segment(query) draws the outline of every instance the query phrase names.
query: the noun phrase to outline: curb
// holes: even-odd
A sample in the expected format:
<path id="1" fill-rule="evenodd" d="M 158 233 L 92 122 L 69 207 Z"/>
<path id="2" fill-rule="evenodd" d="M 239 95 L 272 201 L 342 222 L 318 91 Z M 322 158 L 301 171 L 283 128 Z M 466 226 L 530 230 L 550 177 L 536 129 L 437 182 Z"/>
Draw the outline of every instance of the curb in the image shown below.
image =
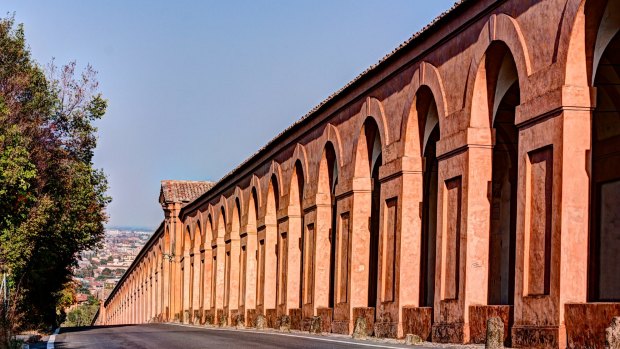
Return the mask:
<path id="1" fill-rule="evenodd" d="M 58 335 L 60 328 L 57 328 L 51 336 L 49 337 L 46 348 L 49 349 L 54 349 L 55 347 L 54 345 L 57 334 Z"/>

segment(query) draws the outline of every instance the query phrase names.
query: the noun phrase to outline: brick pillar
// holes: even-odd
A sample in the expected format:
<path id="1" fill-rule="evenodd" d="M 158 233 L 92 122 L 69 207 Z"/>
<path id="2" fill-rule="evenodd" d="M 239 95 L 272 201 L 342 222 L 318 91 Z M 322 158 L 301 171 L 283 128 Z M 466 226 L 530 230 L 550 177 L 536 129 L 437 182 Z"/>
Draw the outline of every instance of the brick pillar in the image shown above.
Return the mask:
<path id="1" fill-rule="evenodd" d="M 470 341 L 469 320 L 469 305 L 487 303 L 488 275 L 489 226 L 490 208 L 488 196 L 488 186 L 491 180 L 492 170 L 492 149 L 490 145 L 490 133 L 488 129 L 469 128 L 466 132 L 467 139 L 466 150 L 447 157 L 441 157 L 446 153 L 444 141 L 438 142 L 439 177 L 438 208 L 435 303 L 432 339 L 437 342 L 466 343 Z"/>
<path id="2" fill-rule="evenodd" d="M 556 115 L 542 119 L 528 127 L 520 128 L 519 167 L 519 187 L 515 295 L 515 324 L 512 329 L 513 347 L 524 347 L 566 348 L 567 343 L 565 320 L 565 303 L 585 303 L 587 299 L 589 208 L 589 195 L 590 185 L 588 172 L 591 130 L 590 92 L 588 88 L 579 88 L 572 86 L 563 86 L 562 97 L 571 106 Z M 526 106 L 518 109 L 518 122 L 537 118 L 542 111 Z"/>

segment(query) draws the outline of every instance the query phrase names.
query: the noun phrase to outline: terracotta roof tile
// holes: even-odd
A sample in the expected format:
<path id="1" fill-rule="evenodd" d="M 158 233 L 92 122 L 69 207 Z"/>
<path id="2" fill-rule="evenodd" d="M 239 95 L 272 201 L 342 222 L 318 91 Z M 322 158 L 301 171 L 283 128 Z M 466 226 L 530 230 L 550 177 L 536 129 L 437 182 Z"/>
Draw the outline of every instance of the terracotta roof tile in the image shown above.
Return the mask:
<path id="1" fill-rule="evenodd" d="M 197 181 L 175 180 L 162 180 L 161 185 L 160 200 L 163 203 L 170 203 L 175 202 L 188 203 L 201 195 L 210 189 L 216 183 L 207 181 Z"/>

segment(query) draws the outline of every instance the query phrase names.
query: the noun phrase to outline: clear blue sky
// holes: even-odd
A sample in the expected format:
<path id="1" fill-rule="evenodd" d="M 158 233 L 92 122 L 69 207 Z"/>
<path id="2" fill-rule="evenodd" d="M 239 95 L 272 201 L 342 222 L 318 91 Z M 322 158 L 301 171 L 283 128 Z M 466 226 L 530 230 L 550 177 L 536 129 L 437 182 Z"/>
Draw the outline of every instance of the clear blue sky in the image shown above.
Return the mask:
<path id="1" fill-rule="evenodd" d="M 113 200 L 108 210 L 110 226 L 133 226 L 156 227 L 163 218 L 158 201 L 160 179 L 217 180 L 325 98 L 341 87 L 451 6 L 455 0 L 349 0 L 179 1 L 81 1 L 5 0 L 0 6 L 2 13 L 15 13 L 17 22 L 24 23 L 27 39 L 35 59 L 45 65 L 55 56 L 58 65 L 75 59 L 81 66 L 89 62 L 98 70 L 101 90 L 109 101 L 108 113 L 99 124 L 99 143 L 95 155 L 95 165 L 107 173 Z"/>

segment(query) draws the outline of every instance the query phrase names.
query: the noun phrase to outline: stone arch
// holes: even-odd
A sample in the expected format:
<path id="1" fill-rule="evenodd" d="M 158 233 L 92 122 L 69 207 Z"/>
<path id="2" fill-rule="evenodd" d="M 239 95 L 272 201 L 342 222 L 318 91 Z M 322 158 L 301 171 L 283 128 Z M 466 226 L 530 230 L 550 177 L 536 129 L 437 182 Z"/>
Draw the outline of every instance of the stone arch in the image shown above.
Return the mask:
<path id="1" fill-rule="evenodd" d="M 259 207 L 259 196 L 258 191 L 260 188 L 257 176 L 253 176 L 247 194 L 245 220 L 246 218 L 245 233 L 241 238 L 240 267 L 240 283 L 241 281 L 240 290 L 239 309 L 242 314 L 245 314 L 246 310 L 255 309 L 256 303 L 257 291 L 256 293 L 257 277 L 257 223 Z"/>
<path id="2" fill-rule="evenodd" d="M 188 222 L 185 226 L 182 243 L 182 249 L 183 253 L 188 253 L 192 250 L 194 246 L 194 242 L 192 236 L 192 231 L 190 223 Z"/>
<path id="3" fill-rule="evenodd" d="M 315 264 L 307 263 L 305 267 L 307 269 L 305 279 L 309 287 L 305 291 L 304 296 L 308 301 L 314 299 L 317 306 L 325 306 L 333 308 L 335 304 L 336 286 L 335 278 L 336 258 L 336 233 L 335 220 L 337 213 L 336 192 L 340 171 L 337 152 L 332 141 L 327 141 L 322 149 L 316 176 L 317 190 L 315 198 L 317 207 L 316 220 L 323 223 L 318 225 L 315 230 L 316 238 L 309 236 L 305 239 L 308 245 L 307 252 L 310 255 L 314 254 Z"/>
<path id="4" fill-rule="evenodd" d="M 517 191 L 519 159 L 518 155 L 519 143 L 519 133 L 516 124 L 516 109 L 523 99 L 522 93 L 528 92 L 526 86 L 528 77 L 531 72 L 527 51 L 516 21 L 505 15 L 499 15 L 491 18 L 480 34 L 470 72 L 470 76 L 473 80 L 468 81 L 468 102 L 467 109 L 470 113 L 469 127 L 477 129 L 481 132 L 476 144 L 488 147 L 492 150 L 485 153 L 478 167 L 480 172 L 486 174 L 475 179 L 472 183 L 482 186 L 490 185 L 489 196 L 485 195 L 485 212 L 488 216 L 487 224 L 480 229 L 489 230 L 487 256 L 487 304 L 503 306 L 514 305 L 514 299 L 516 280 L 516 238 L 518 195 Z M 449 276 L 453 282 L 451 292 L 459 292 L 461 270 L 456 270 L 454 275 Z"/>
<path id="5" fill-rule="evenodd" d="M 443 83 L 439 70 L 431 64 L 423 61 L 414 73 L 411 82 L 407 100 L 409 102 L 405 107 L 403 114 L 403 124 L 401 134 L 403 134 L 403 152 L 404 156 L 419 157 L 423 152 L 425 143 L 429 132 L 421 132 L 422 130 L 427 131 L 424 127 L 428 124 L 424 122 L 422 128 L 420 123 L 421 119 L 416 110 L 416 105 L 420 91 L 425 89 L 429 90 L 435 105 L 437 121 L 440 130 L 446 129 L 445 120 L 450 113 L 445 95 Z"/>
<path id="6" fill-rule="evenodd" d="M 210 237 L 210 239 L 206 239 L 205 244 L 209 243 L 210 247 L 215 241 L 217 237 L 217 233 L 216 233 L 215 229 L 214 218 L 213 220 L 214 215 L 211 211 L 211 207 L 209 207 L 210 209 L 208 213 L 207 212 L 207 217 L 205 221 L 205 234 L 208 234 Z"/>
<path id="7" fill-rule="evenodd" d="M 276 308 L 278 296 L 278 259 L 276 254 L 278 237 L 278 224 L 277 213 L 279 208 L 280 192 L 280 186 L 277 174 L 272 164 L 272 169 L 268 179 L 264 210 L 264 239 L 259 240 L 259 257 L 260 261 L 259 274 L 259 285 L 258 289 L 263 292 L 258 298 L 262 303 L 264 311 Z"/>
<path id="8" fill-rule="evenodd" d="M 234 210 L 236 205 L 238 205 L 237 209 L 239 217 L 239 226 L 237 229 L 237 238 L 242 231 L 243 222 L 242 222 L 244 214 L 243 208 L 245 207 L 244 202 L 244 194 L 242 190 L 239 186 L 236 186 L 234 190 L 233 194 L 229 199 L 230 204 L 233 205 L 229 211 L 233 212 L 233 216 L 235 214 Z M 231 230 L 231 235 L 234 228 L 234 226 Z"/>
<path id="9" fill-rule="evenodd" d="M 466 110 L 472 110 L 472 106 L 477 100 L 476 91 L 480 89 L 476 88 L 480 82 L 479 75 L 481 72 L 481 66 L 484 62 L 489 50 L 493 43 L 500 42 L 506 46 L 515 64 L 518 77 L 519 89 L 522 91 L 528 91 L 525 85 L 532 72 L 531 62 L 527 45 L 525 39 L 518 23 L 515 19 L 506 14 L 493 14 L 489 19 L 480 32 L 477 42 L 474 46 L 472 59 L 469 70 L 466 88 L 466 96 L 464 106 Z M 489 123 L 476 119 L 470 114 L 469 127 L 484 127 Z"/>
<path id="10" fill-rule="evenodd" d="M 317 156 L 322 156 L 322 153 L 329 142 L 333 148 L 335 152 L 336 162 L 339 168 L 342 168 L 344 165 L 343 161 L 344 161 L 343 151 L 341 138 L 339 133 L 338 128 L 333 125 L 328 123 L 323 130 L 323 132 L 317 143 L 320 145 L 321 151 L 314 154 Z M 316 162 L 318 164 L 321 158 L 318 158 Z M 316 172 L 314 172 L 318 174 L 318 167 Z"/>
<path id="11" fill-rule="evenodd" d="M 353 155 L 354 169 L 354 177 L 359 178 L 370 178 L 373 166 L 376 162 L 379 155 L 384 153 L 385 146 L 386 142 L 377 123 L 377 118 L 373 117 L 367 117 L 362 125 L 359 129 L 359 134 L 355 143 L 356 144 Z M 382 165 L 382 161 L 379 165 Z"/>
<path id="12" fill-rule="evenodd" d="M 253 191 L 256 195 L 255 200 L 255 204 L 259 209 L 261 206 L 261 202 L 262 204 L 261 197 L 262 199 L 261 189 L 261 185 L 259 177 L 254 174 L 253 174 L 250 180 L 250 182 L 248 188 L 249 188 L 248 195 L 252 195 Z M 248 205 L 245 206 L 249 208 L 250 208 L 249 200 L 249 196 L 248 199 Z M 258 209 L 256 213 L 258 219 L 258 214 L 259 210 Z"/>
<path id="13" fill-rule="evenodd" d="M 371 97 L 367 97 L 360 110 L 360 116 L 356 120 L 358 124 L 355 129 L 361 129 L 371 117 L 376 124 L 384 147 L 392 142 L 390 131 L 389 130 L 387 119 L 382 103 L 377 98 Z"/>
<path id="14" fill-rule="evenodd" d="M 226 209 L 225 201 L 222 196 L 222 200 L 223 202 L 219 205 L 220 209 L 218 213 L 217 224 L 217 238 L 224 238 L 224 237 L 226 233 L 226 226 L 227 222 Z"/>
<path id="15" fill-rule="evenodd" d="M 267 188 L 267 191 L 263 193 L 264 197 L 262 201 L 263 201 L 263 206 L 258 206 L 263 208 L 263 216 L 267 216 L 267 207 L 269 204 L 267 199 L 270 195 L 269 190 L 270 186 L 274 193 L 272 194 L 278 194 L 274 197 L 278 203 L 280 199 L 280 193 L 282 193 L 282 172 L 280 164 L 272 160 L 268 172 L 263 176 L 263 180 L 268 181 L 265 184 Z M 275 212 L 277 213 L 277 208 Z"/>
<path id="16" fill-rule="evenodd" d="M 292 165 L 291 175 L 289 183 L 289 201 L 288 203 L 289 215 L 301 215 L 303 208 L 303 201 L 304 193 L 303 191 L 305 186 L 307 175 L 306 167 L 302 164 L 301 159 L 296 159 Z"/>
<path id="17" fill-rule="evenodd" d="M 204 260 L 201 256 L 201 251 L 204 247 L 202 228 L 200 218 L 197 214 L 194 224 L 194 255 L 192 263 L 193 283 L 193 295 L 192 299 L 193 305 L 192 307 L 194 311 L 201 309 L 204 305 L 203 301 L 204 297 L 204 267 L 205 265 Z M 192 320 L 196 321 L 194 314 L 191 314 Z"/>
<path id="18" fill-rule="evenodd" d="M 508 91 L 516 82 L 519 92 L 523 91 L 524 82 L 520 79 L 523 74 L 519 73 L 519 68 L 510 47 L 506 45 L 504 41 L 495 40 L 489 44 L 483 56 L 477 63 L 471 90 L 469 95 L 469 109 L 470 113 L 469 126 L 473 128 L 488 130 L 489 132 L 483 140 L 490 145 L 492 141 L 490 131 L 493 127 L 494 120 L 500 103 Z M 523 96 L 520 96 L 519 100 L 523 100 Z"/>
<path id="19" fill-rule="evenodd" d="M 304 217 L 303 204 L 305 185 L 307 174 L 300 159 L 297 159 L 293 165 L 291 179 L 289 185 L 289 200 L 287 209 L 288 217 L 288 233 L 280 235 L 281 251 L 281 255 L 283 256 L 282 271 L 285 280 L 284 291 L 282 294 L 286 303 L 285 311 L 291 308 L 302 308 L 301 287 L 303 277 L 302 262 L 304 256 L 302 252 L 303 246 L 302 234 L 304 228 L 303 215 Z"/>
<path id="20" fill-rule="evenodd" d="M 231 198 L 232 210 L 232 215 L 230 216 L 231 222 L 231 231 L 230 238 L 238 238 L 241 233 L 241 197 L 236 195 Z"/>
<path id="21" fill-rule="evenodd" d="M 307 171 L 308 167 L 308 161 L 307 152 L 305 146 L 299 143 L 297 143 L 292 157 L 288 159 L 293 171 L 298 162 L 303 170 L 303 175 L 304 175 L 303 179 L 306 183 L 308 180 L 308 175 Z M 290 185 L 293 183 L 289 181 Z M 292 177 L 292 171 L 291 175 Z"/>
<path id="22" fill-rule="evenodd" d="M 164 231 L 164 253 L 170 255 L 172 251 L 171 246 L 169 225 L 166 225 Z"/>
<path id="23" fill-rule="evenodd" d="M 219 207 L 218 214 L 218 222 L 217 231 L 218 233 L 217 238 L 225 238 L 228 232 L 227 225 L 229 222 L 229 211 L 228 202 L 225 196 L 221 195 L 215 207 Z M 223 218 L 223 226 L 220 226 L 221 221 L 219 217 Z"/>
<path id="24" fill-rule="evenodd" d="M 617 32 L 617 27 L 620 22 L 620 6 L 616 0 L 574 0 L 567 3 L 564 19 L 561 25 L 558 41 L 558 55 L 560 59 L 560 63 L 564 65 L 564 84 L 572 86 L 593 86 L 597 66 L 601 56 L 608 44 Z M 580 101 L 586 105 L 590 104 L 590 97 Z"/>
<path id="25" fill-rule="evenodd" d="M 194 221 L 193 226 L 193 244 L 194 253 L 200 253 L 200 249 L 202 248 L 204 235 L 202 232 L 202 228 L 200 218 L 196 217 L 193 221 Z"/>

